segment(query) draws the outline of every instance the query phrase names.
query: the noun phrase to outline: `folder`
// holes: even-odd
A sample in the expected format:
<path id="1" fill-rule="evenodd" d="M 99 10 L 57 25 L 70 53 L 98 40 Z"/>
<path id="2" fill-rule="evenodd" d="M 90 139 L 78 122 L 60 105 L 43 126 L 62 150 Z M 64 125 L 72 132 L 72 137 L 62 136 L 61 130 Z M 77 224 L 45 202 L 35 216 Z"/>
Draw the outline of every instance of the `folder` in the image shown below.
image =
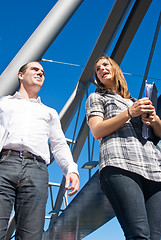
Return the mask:
<path id="1" fill-rule="evenodd" d="M 153 81 L 153 84 L 147 84 L 147 80 L 146 82 L 145 87 L 145 96 L 149 98 L 152 102 L 152 103 L 155 108 L 156 110 L 157 108 L 157 96 L 158 92 L 155 84 Z M 142 129 L 142 135 L 144 139 L 148 139 L 149 138 L 153 139 L 152 129 L 151 127 L 146 125 L 147 124 L 143 124 Z"/>

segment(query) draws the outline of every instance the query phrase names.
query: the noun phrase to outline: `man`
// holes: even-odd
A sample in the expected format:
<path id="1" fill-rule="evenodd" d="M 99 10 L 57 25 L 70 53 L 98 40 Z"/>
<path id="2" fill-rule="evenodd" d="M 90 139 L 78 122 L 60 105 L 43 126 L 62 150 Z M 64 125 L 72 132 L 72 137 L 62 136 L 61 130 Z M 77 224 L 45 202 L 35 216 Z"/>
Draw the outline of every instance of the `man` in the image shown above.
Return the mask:
<path id="1" fill-rule="evenodd" d="M 7 227 L 13 204 L 14 203 L 16 227 L 16 239 L 20 240 L 40 240 L 42 237 L 45 215 L 45 209 L 48 191 L 48 175 L 47 166 L 50 162 L 50 157 L 48 143 L 50 143 L 51 151 L 56 161 L 61 168 L 63 173 L 66 177 L 66 181 L 65 188 L 71 192 L 67 193 L 71 196 L 77 192 L 79 188 L 79 180 L 77 168 L 77 164 L 73 160 L 70 150 L 66 142 L 65 137 L 62 131 L 58 115 L 55 110 L 44 105 L 38 96 L 39 91 L 43 85 L 45 73 L 41 64 L 36 62 L 30 62 L 21 67 L 19 71 L 18 76 L 20 83 L 20 90 L 12 96 L 5 96 L 0 99 L 0 121 L 1 127 L 5 128 L 9 133 L 5 141 L 1 152 L 0 167 L 0 240 L 5 239 Z"/>

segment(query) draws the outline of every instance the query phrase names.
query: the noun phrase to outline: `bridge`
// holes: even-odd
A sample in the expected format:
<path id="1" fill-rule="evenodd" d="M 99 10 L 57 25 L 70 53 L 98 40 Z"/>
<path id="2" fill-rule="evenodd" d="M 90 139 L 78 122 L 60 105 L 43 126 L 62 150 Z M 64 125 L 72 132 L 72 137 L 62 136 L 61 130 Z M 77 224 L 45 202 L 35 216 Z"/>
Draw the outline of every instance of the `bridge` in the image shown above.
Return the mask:
<path id="1" fill-rule="evenodd" d="M 92 137 L 86 124 L 85 113 L 82 118 L 81 112 L 84 107 L 84 103 L 88 95 L 95 87 L 95 82 L 93 72 L 94 61 L 103 54 L 109 54 L 110 49 L 110 56 L 119 64 L 121 64 L 146 14 L 150 11 L 150 7 L 153 2 L 152 0 L 116 0 L 113 5 L 105 23 L 94 47 L 71 95 L 59 114 L 64 133 L 66 133 L 72 124 L 73 134 L 67 141 L 70 146 L 75 163 L 82 164 L 84 173 L 82 173 L 87 175 L 87 180 L 78 193 L 70 202 L 64 188 L 65 178 L 63 177 L 59 183 L 49 182 L 49 199 L 51 206 L 50 213 L 47 212 L 46 221 L 43 237 L 43 239 L 48 240 L 56 239 L 77 240 L 82 239 L 112 219 L 115 215 L 109 202 L 101 192 L 99 187 L 98 170 L 98 153 L 96 154 L 95 147 L 98 151 L 98 144 Z M 16 76 L 19 66 L 34 59 L 44 62 L 50 61 L 42 57 L 54 41 L 73 15 L 79 8 L 83 2 L 82 0 L 59 0 L 56 4 L 15 57 L 1 75 L 0 80 L 1 86 L 0 95 L 12 94 L 17 89 L 18 85 Z M 161 13 L 155 25 L 155 32 L 152 43 L 148 47 L 150 52 L 147 61 L 144 75 L 140 85 L 140 92 L 138 97 L 142 97 L 145 84 L 145 80 L 147 79 L 158 37 L 161 23 Z M 14 233 L 15 226 L 14 213 L 11 217 L 7 235 L 8 240 Z M 79 160 L 82 152 L 86 143 L 87 157 L 83 162 Z M 53 157 L 51 155 L 52 165 L 56 168 Z M 55 192 L 56 187 L 56 196 L 54 200 Z M 5 80 L 10 79 L 10 82 Z"/>

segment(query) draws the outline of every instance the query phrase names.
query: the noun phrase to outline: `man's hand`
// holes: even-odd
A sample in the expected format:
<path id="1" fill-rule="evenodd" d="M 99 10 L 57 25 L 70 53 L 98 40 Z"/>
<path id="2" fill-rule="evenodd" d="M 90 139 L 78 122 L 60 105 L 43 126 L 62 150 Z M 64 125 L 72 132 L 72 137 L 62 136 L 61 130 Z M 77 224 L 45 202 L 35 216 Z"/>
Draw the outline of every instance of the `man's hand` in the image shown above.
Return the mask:
<path id="1" fill-rule="evenodd" d="M 70 196 L 74 195 L 77 191 L 78 193 L 79 187 L 79 176 L 75 173 L 71 172 L 73 173 L 68 173 L 66 177 L 66 181 L 65 186 L 66 190 L 72 190 L 67 194 Z"/>

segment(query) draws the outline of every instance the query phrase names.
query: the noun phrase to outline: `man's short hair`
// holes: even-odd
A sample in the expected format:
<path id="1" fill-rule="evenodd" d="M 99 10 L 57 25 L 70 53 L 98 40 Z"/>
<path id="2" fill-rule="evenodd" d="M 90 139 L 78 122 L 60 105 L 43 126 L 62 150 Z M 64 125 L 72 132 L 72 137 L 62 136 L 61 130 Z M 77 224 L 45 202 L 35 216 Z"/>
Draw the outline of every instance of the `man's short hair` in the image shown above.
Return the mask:
<path id="1" fill-rule="evenodd" d="M 19 72 L 23 72 L 24 73 L 26 71 L 28 63 L 24 64 L 24 65 L 20 67 Z"/>
<path id="2" fill-rule="evenodd" d="M 28 64 L 32 62 L 36 62 L 39 63 L 39 61 L 35 61 L 37 60 L 28 62 L 22 66 L 20 67 L 19 72 L 23 72 L 24 73 L 26 71 L 27 67 Z"/>

